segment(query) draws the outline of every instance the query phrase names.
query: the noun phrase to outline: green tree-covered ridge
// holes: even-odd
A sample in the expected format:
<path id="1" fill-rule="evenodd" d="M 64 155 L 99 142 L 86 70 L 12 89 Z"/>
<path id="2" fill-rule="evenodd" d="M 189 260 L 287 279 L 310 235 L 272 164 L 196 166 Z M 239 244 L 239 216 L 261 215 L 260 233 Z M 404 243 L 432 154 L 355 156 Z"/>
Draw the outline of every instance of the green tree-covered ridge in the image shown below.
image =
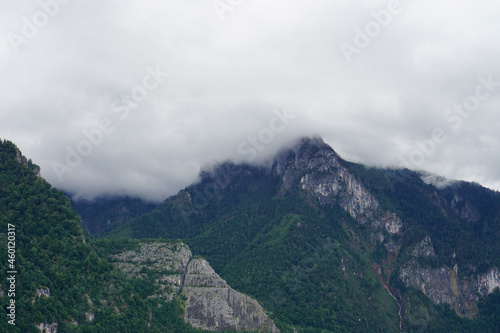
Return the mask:
<path id="1" fill-rule="evenodd" d="M 109 263 L 96 254 L 94 247 L 85 236 L 80 225 L 80 218 L 71 208 L 69 199 L 39 176 L 39 167 L 26 159 L 12 142 L 2 140 L 0 145 L 0 269 L 2 278 L 9 271 L 8 252 L 8 226 L 15 226 L 15 246 L 16 290 L 15 297 L 9 297 L 6 277 L 0 281 L 0 304 L 4 310 L 0 325 L 0 332 L 39 332 L 39 327 L 55 326 L 58 332 L 200 332 L 187 326 L 182 318 L 183 310 L 183 299 L 159 305 L 157 301 L 146 298 L 141 282 L 127 279 Z M 16 310 L 15 326 L 8 323 L 7 307 L 11 299 L 15 300 Z"/>
<path id="2" fill-rule="evenodd" d="M 313 170 L 297 167 L 291 177 L 277 177 L 276 162 L 271 169 L 244 165 L 223 164 L 211 172 L 203 173 L 201 182 L 190 186 L 155 209 L 115 229 L 105 230 L 114 237 L 150 237 L 181 238 L 195 252 L 203 255 L 231 286 L 256 298 L 271 312 L 279 328 L 285 332 L 296 329 L 300 332 L 399 332 L 399 306 L 402 306 L 403 329 L 407 331 L 466 332 L 477 331 L 498 332 L 498 293 L 482 298 L 478 306 L 479 313 L 472 317 L 460 317 L 445 304 L 435 305 L 421 291 L 404 285 L 398 277 L 401 267 L 409 263 L 416 245 L 428 236 L 432 239 L 435 256 L 415 259 L 421 268 L 460 267 L 457 277 L 467 279 L 473 274 L 483 273 L 495 266 L 500 267 L 499 245 L 500 195 L 475 184 L 459 182 L 441 189 L 422 181 L 421 174 L 407 170 L 390 170 L 367 168 L 361 165 L 346 162 L 336 156 L 337 165 L 331 169 L 352 174 L 377 200 L 382 209 L 396 214 L 403 222 L 401 233 L 385 234 L 383 244 L 373 240 L 373 230 L 368 223 L 360 223 L 340 206 L 341 198 L 323 202 L 304 190 L 300 179 L 309 172 L 317 180 L 331 175 L 320 166 Z M 325 145 L 306 140 L 304 146 L 279 158 L 303 158 L 304 162 L 317 160 L 322 154 L 331 155 L 333 150 Z M 460 213 L 466 204 L 475 208 L 479 214 L 476 218 L 463 218 Z M 387 244 L 393 244 L 398 251 L 392 252 Z"/>

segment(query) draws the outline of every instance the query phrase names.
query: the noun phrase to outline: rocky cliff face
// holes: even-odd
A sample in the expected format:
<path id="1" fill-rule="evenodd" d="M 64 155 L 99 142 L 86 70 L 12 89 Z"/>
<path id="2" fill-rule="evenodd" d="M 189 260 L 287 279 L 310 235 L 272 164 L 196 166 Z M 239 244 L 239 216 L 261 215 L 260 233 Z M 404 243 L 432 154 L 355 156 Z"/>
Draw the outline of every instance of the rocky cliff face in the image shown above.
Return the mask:
<path id="1" fill-rule="evenodd" d="M 352 217 L 361 224 L 367 224 L 371 227 L 369 238 L 372 244 L 382 243 L 389 252 L 387 272 L 390 276 L 392 262 L 399 253 L 400 245 L 393 235 L 401 235 L 404 227 L 401 219 L 395 213 L 381 209 L 378 201 L 354 174 L 346 167 L 346 163 L 336 154 L 334 150 L 319 138 L 302 138 L 295 147 L 280 154 L 273 165 L 272 174 L 282 180 L 282 191 L 297 187 L 305 191 L 322 205 L 337 203 Z M 411 253 L 411 259 L 399 268 L 399 279 L 409 286 L 419 289 L 436 304 L 447 303 L 460 315 L 471 316 L 477 313 L 477 305 L 479 298 L 492 292 L 499 284 L 498 269 L 494 267 L 484 274 L 464 277 L 458 274 L 459 267 L 455 263 L 454 267 L 426 268 L 419 266 L 419 258 L 426 258 L 435 256 L 432 240 L 428 236 L 416 245 Z M 445 203 L 453 213 L 469 223 L 476 223 L 480 217 L 478 208 L 456 193 L 449 203 Z M 441 205 L 444 198 L 440 199 L 436 193 L 436 203 Z M 447 215 L 445 208 L 441 208 L 444 216 Z"/>
<path id="2" fill-rule="evenodd" d="M 153 272 L 159 273 L 161 276 L 154 281 L 159 284 L 159 291 L 151 297 L 164 299 L 169 302 L 178 294 L 183 284 L 186 268 L 193 255 L 186 244 L 178 243 L 163 243 L 157 242 L 147 243 L 140 243 L 138 248 L 110 256 L 113 264 L 127 276 L 136 279 L 143 279 Z"/>
<path id="3" fill-rule="evenodd" d="M 455 213 L 457 215 L 461 218 L 471 223 L 475 223 L 480 219 L 480 215 L 478 209 L 469 202 L 456 193 L 451 201 L 450 205 Z"/>
<path id="4" fill-rule="evenodd" d="M 383 230 L 390 234 L 399 234 L 403 226 L 402 221 L 393 213 L 381 209 L 378 201 L 362 184 L 357 177 L 350 172 L 344 164 L 343 160 L 336 154 L 334 150 L 319 138 L 303 138 L 295 147 L 279 155 L 275 160 L 272 172 L 275 176 L 282 178 L 283 191 L 296 186 L 309 193 L 311 197 L 316 199 L 322 204 L 328 204 L 337 203 L 356 220 L 361 223 L 370 223 L 374 232 L 371 238 L 384 241 Z"/>
<path id="5" fill-rule="evenodd" d="M 438 268 L 423 268 L 419 263 L 418 258 L 435 257 L 434 251 L 430 237 L 426 236 L 422 241 L 415 246 L 411 254 L 413 258 L 399 270 L 399 279 L 408 286 L 419 289 L 435 304 L 439 304 L 444 303 L 449 305 L 454 309 L 456 313 L 465 316 L 471 316 L 477 313 L 477 304 L 480 296 L 484 296 L 492 293 L 494 289 L 500 286 L 500 278 L 498 268 L 492 268 L 486 273 L 478 275 L 465 277 L 458 274 L 459 268 L 456 263 L 452 268 L 445 266 Z"/>
<path id="6" fill-rule="evenodd" d="M 499 286 L 498 260 L 491 258 L 500 248 L 498 229 L 500 197 L 478 186 L 439 180 L 438 185 L 434 185 L 435 181 L 422 181 L 422 174 L 408 170 L 391 170 L 368 168 L 342 160 L 333 149 L 318 138 L 304 138 L 293 147 L 277 155 L 271 168 L 227 163 L 201 175 L 201 180 L 166 201 L 163 208 L 144 221 L 164 221 L 160 229 L 170 238 L 203 239 L 205 230 L 217 230 L 213 234 L 224 235 L 228 220 L 240 220 L 239 204 L 246 210 L 247 201 L 260 201 L 260 197 L 248 194 L 262 188 L 266 202 L 282 201 L 284 206 L 297 199 L 320 216 L 328 216 L 320 225 L 331 222 L 340 224 L 350 239 L 344 243 L 362 252 L 370 273 L 375 272 L 377 280 L 398 303 L 400 328 L 405 320 L 412 327 L 413 314 L 410 302 L 423 300 L 421 293 L 407 293 L 393 282 L 398 279 L 409 287 L 419 289 L 435 304 L 448 304 L 461 316 L 472 316 L 477 313 L 477 301 Z M 215 329 L 250 329 L 268 325 L 264 330 L 273 331 L 260 307 L 232 289 L 201 259 L 193 259 L 190 253 L 179 267 L 172 267 L 156 281 L 163 286 L 164 296 L 157 293 L 155 297 L 174 298 L 179 292 L 186 296 L 186 320 L 196 327 Z M 272 210 L 259 209 L 264 216 L 261 235 L 274 239 L 274 235 L 269 231 L 282 226 L 266 225 L 264 220 L 277 219 Z M 122 270 L 128 270 L 139 276 L 152 267 L 151 263 L 127 266 L 123 257 Z M 226 249 L 212 246 L 205 254 L 212 255 Z M 297 230 L 304 230 L 306 226 L 296 222 Z M 476 252 L 469 252 L 468 244 L 475 245 Z M 161 267 L 170 267 L 171 262 L 163 262 Z M 481 256 L 482 262 L 476 265 L 476 256 Z M 341 261 L 344 273 L 346 269 L 343 255 Z M 239 224 L 232 232 L 239 233 Z M 259 314 L 254 318 L 253 309 Z M 334 210 L 336 215 L 327 215 Z"/>
<path id="7" fill-rule="evenodd" d="M 57 333 L 58 331 L 58 324 L 56 323 L 42 323 L 35 325 L 40 331 L 42 333 Z"/>
<path id="8" fill-rule="evenodd" d="M 283 183 L 283 189 L 288 189 L 294 186 L 298 186 L 309 193 L 323 204 L 334 202 L 338 202 L 353 218 L 359 218 L 363 216 L 369 215 L 379 207 L 378 203 L 375 199 L 342 164 L 341 159 L 332 148 L 327 145 L 319 138 L 313 139 L 302 139 L 294 148 L 279 155 L 276 159 L 273 168 L 273 174 L 281 178 Z"/>
<path id="9" fill-rule="evenodd" d="M 272 321 L 265 314 L 262 307 L 255 300 L 232 289 L 227 284 L 219 275 L 215 273 L 206 260 L 202 259 L 192 259 L 189 263 L 187 267 L 182 294 L 187 297 L 185 318 L 194 327 L 210 330 L 216 330 L 220 331 L 227 330 L 251 330 L 269 332 L 280 332 Z"/>
<path id="10" fill-rule="evenodd" d="M 129 277 L 141 279 L 152 273 L 158 277 L 154 280 L 158 286 L 157 292 L 149 297 L 159 298 L 170 301 L 179 294 L 186 297 L 186 304 L 185 321 L 194 327 L 215 331 L 233 330 L 237 331 L 248 330 L 277 333 L 279 331 L 272 320 L 268 317 L 257 301 L 232 289 L 212 268 L 206 260 L 201 258 L 194 258 L 188 246 L 179 242 L 166 243 L 162 242 L 142 242 L 136 249 L 109 256 L 114 265 Z"/>

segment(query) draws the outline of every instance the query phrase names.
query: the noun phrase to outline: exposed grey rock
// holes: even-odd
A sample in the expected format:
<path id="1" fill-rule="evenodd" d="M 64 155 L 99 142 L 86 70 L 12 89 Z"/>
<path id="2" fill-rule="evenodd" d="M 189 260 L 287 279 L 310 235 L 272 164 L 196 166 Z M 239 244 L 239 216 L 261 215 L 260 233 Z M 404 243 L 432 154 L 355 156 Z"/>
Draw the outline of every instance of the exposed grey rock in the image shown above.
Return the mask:
<path id="1" fill-rule="evenodd" d="M 192 254 L 187 245 L 179 242 L 175 243 L 157 242 L 139 243 L 137 250 L 126 251 L 116 255 L 109 255 L 114 265 L 131 278 L 143 278 L 148 272 L 161 273 L 156 281 L 159 286 L 159 292 L 149 297 L 164 299 L 169 302 L 180 293 L 186 297 L 186 304 L 185 321 L 194 327 L 215 331 L 230 330 L 254 330 L 260 332 L 280 332 L 273 322 L 266 314 L 257 301 L 230 288 L 226 282 L 216 273 L 205 259 L 197 258 L 192 259 Z"/>
<path id="2" fill-rule="evenodd" d="M 465 200 L 459 195 L 456 193 L 450 204 L 453 210 L 459 217 L 468 222 L 473 223 L 479 221 L 480 217 L 479 211 L 472 204 Z"/>
<path id="3" fill-rule="evenodd" d="M 203 259 L 192 259 L 189 263 L 187 269 L 187 273 L 184 279 L 184 288 L 188 287 L 207 288 L 211 287 L 214 288 L 227 288 L 228 286 L 226 282 L 216 274 L 207 261 Z"/>
<path id="4" fill-rule="evenodd" d="M 411 254 L 414 257 L 431 257 L 435 256 L 434 248 L 433 247 L 432 242 L 429 236 L 427 235 L 421 242 L 417 244 Z"/>
<path id="5" fill-rule="evenodd" d="M 387 239 L 386 235 L 400 234 L 402 232 L 403 224 L 400 218 L 393 213 L 382 209 L 379 203 L 369 190 L 363 186 L 358 178 L 351 173 L 342 159 L 336 154 L 334 150 L 319 138 L 304 138 L 293 148 L 283 152 L 276 157 L 272 172 L 277 177 L 281 178 L 283 184 L 282 190 L 285 191 L 295 186 L 307 192 L 313 198 L 319 201 L 319 203 L 325 205 L 337 203 L 352 217 L 360 223 L 371 225 L 372 231 L 369 239 L 374 243 L 382 243 Z"/>
<path id="6" fill-rule="evenodd" d="M 458 296 L 462 291 L 457 282 L 457 278 L 454 271 L 448 267 L 444 267 L 437 269 L 426 269 L 419 267 L 415 267 L 413 268 L 405 268 L 401 269 L 399 276 L 402 281 L 406 284 L 419 289 L 436 304 L 445 303 L 450 305 L 456 309 L 456 303 L 459 303 Z"/>
<path id="7" fill-rule="evenodd" d="M 180 290 L 184 282 L 184 278 L 189 261 L 191 260 L 192 254 L 188 246 L 182 243 L 176 242 L 171 243 L 167 242 L 141 242 L 136 250 L 125 251 L 116 255 L 110 255 L 110 260 L 113 261 L 113 265 L 119 269 L 126 275 L 131 278 L 143 279 L 150 272 L 160 273 L 160 277 L 155 280 L 159 287 L 160 292 L 149 297 L 162 299 L 169 301 L 173 300 Z"/>
<path id="8" fill-rule="evenodd" d="M 39 298 L 43 296 L 46 297 L 50 297 L 50 289 L 46 287 L 40 287 L 35 290 L 35 295 L 32 299 L 32 304 L 36 302 L 37 298 Z"/>
<path id="9" fill-rule="evenodd" d="M 468 279 L 460 279 L 457 275 L 454 269 L 445 266 L 437 269 L 423 268 L 419 267 L 413 268 L 406 267 L 401 269 L 398 277 L 408 286 L 420 289 L 433 303 L 438 304 L 444 303 L 449 304 L 459 315 L 471 316 L 477 313 L 477 303 L 479 299 L 479 284 L 472 282 Z M 480 276 L 478 280 L 484 279 L 484 276 Z"/>
<path id="10" fill-rule="evenodd" d="M 263 308 L 253 299 L 230 288 L 227 284 L 220 276 L 215 273 L 206 260 L 202 259 L 193 259 L 189 264 L 182 293 L 187 297 L 186 308 L 186 320 L 194 327 L 210 330 L 253 330 L 263 332 L 280 332 L 274 324 L 267 316 L 264 312 Z"/>
<path id="11" fill-rule="evenodd" d="M 92 322 L 94 320 L 95 316 L 96 315 L 92 312 L 85 312 L 86 320 Z"/>
<path id="12" fill-rule="evenodd" d="M 154 243 L 141 243 L 140 248 L 136 251 L 128 251 L 115 255 L 111 255 L 110 258 L 117 261 L 117 262 L 124 263 L 122 271 L 127 275 L 138 274 L 143 268 L 176 272 L 183 272 L 189 261 L 192 256 L 191 252 L 185 244 L 179 243 L 170 244 L 168 243 L 152 242 Z"/>
<path id="13" fill-rule="evenodd" d="M 413 258 L 403 267 L 399 271 L 399 279 L 408 286 L 420 289 L 433 303 L 438 304 L 444 303 L 450 305 L 459 315 L 471 316 L 477 313 L 477 304 L 480 296 L 484 296 L 492 293 L 495 288 L 500 287 L 500 276 L 497 268 L 492 268 L 486 273 L 476 276 L 460 277 L 458 274 L 459 268 L 456 263 L 453 268 L 445 266 L 438 268 L 424 268 L 419 265 L 416 258 L 421 257 L 430 257 L 435 256 L 431 240 L 427 235 L 420 243 L 416 245 L 411 254 Z"/>
<path id="14" fill-rule="evenodd" d="M 57 333 L 58 329 L 58 324 L 56 323 L 49 323 L 51 324 L 44 322 L 46 323 L 35 324 L 35 326 L 39 329 L 41 333 Z"/>
<path id="15" fill-rule="evenodd" d="M 397 254 L 399 250 L 399 246 L 392 242 L 389 242 L 385 244 L 384 245 L 389 253 L 393 254 L 393 255 Z"/>
<path id="16" fill-rule="evenodd" d="M 42 297 L 40 296 L 50 297 L 50 289 L 46 287 L 41 287 L 37 289 L 36 288 L 35 295 L 37 297 Z"/>
<path id="17" fill-rule="evenodd" d="M 401 220 L 396 216 L 396 214 L 386 211 L 387 212 L 383 212 L 381 217 L 375 220 L 371 225 L 379 229 L 384 229 L 390 234 L 399 234 L 401 231 L 403 224 Z"/>
<path id="18" fill-rule="evenodd" d="M 27 167 L 29 167 L 32 162 L 30 158 L 29 161 L 25 156 L 24 157 L 18 147 L 15 147 L 16 151 L 16 158 L 17 162 Z M 39 166 L 33 165 L 33 169 L 32 170 L 34 174 L 40 178 L 41 176 L 40 171 L 41 171 Z"/>
<path id="19" fill-rule="evenodd" d="M 292 149 L 281 154 L 276 158 L 272 173 L 282 178 L 284 189 L 290 189 L 297 181 L 300 188 L 308 192 L 323 204 L 333 202 L 338 202 L 353 218 L 357 219 L 366 216 L 370 216 L 377 209 L 379 205 L 377 201 L 346 168 L 342 165 L 340 157 L 336 154 L 332 148 L 327 145 L 319 138 L 313 139 L 302 139 L 300 143 Z"/>
<path id="20" fill-rule="evenodd" d="M 383 232 L 379 230 L 377 231 L 375 231 L 370 234 L 370 240 L 373 244 L 378 243 L 382 243 L 385 241 L 385 237 Z"/>
<path id="21" fill-rule="evenodd" d="M 495 267 L 491 269 L 487 272 L 488 273 L 479 276 L 477 281 L 478 289 L 481 295 L 487 295 L 493 292 L 496 288 L 500 288 L 500 279 L 499 270 Z"/>

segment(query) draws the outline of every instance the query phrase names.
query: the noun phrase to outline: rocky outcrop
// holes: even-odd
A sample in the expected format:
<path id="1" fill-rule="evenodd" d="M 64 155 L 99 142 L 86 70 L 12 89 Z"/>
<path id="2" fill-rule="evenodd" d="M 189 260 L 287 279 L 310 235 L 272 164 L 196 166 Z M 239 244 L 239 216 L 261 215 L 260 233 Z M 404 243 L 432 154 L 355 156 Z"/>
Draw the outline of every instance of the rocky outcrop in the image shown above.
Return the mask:
<path id="1" fill-rule="evenodd" d="M 34 304 L 36 301 L 36 300 L 42 297 L 50 297 L 50 289 L 46 287 L 39 287 L 41 288 L 37 288 L 35 292 L 35 296 L 32 298 L 32 302 L 30 303 Z"/>
<path id="2" fill-rule="evenodd" d="M 15 147 L 16 151 L 16 158 L 17 162 L 23 165 L 32 169 L 33 173 L 39 177 L 41 176 L 40 173 L 40 167 L 32 163 L 31 159 L 28 160 L 21 152 L 18 147 Z"/>
<path id="3" fill-rule="evenodd" d="M 294 148 L 283 152 L 276 157 L 272 171 L 274 176 L 281 178 L 284 192 L 296 185 L 324 205 L 337 203 L 352 217 L 360 223 L 369 223 L 372 227 L 371 239 L 375 242 L 383 242 L 386 238 L 383 231 L 390 235 L 402 233 L 403 222 L 394 213 L 383 210 L 374 196 L 363 186 L 358 178 L 352 174 L 346 166 L 344 161 L 336 154 L 334 150 L 319 138 L 302 138 Z"/>
<path id="4" fill-rule="evenodd" d="M 340 158 L 331 147 L 326 144 L 319 138 L 310 139 L 304 137 L 294 148 L 279 155 L 276 159 L 273 168 L 273 173 L 282 179 L 284 189 L 288 189 L 298 182 L 299 187 L 308 192 L 322 203 L 337 202 L 355 219 L 370 215 L 379 207 L 378 202 L 342 164 Z"/>
<path id="5" fill-rule="evenodd" d="M 183 273 L 192 257 L 191 251 L 185 244 L 178 242 L 153 242 L 149 243 L 143 242 L 139 244 L 138 249 L 126 251 L 119 254 L 110 255 L 110 258 L 115 261 L 115 266 L 121 270 L 125 274 L 130 277 L 136 278 L 145 276 L 145 272 L 148 270 Z"/>
<path id="6" fill-rule="evenodd" d="M 402 222 L 396 214 L 386 211 L 381 213 L 379 218 L 373 221 L 372 226 L 378 229 L 384 229 L 390 235 L 402 233 L 401 232 L 403 226 Z"/>
<path id="7" fill-rule="evenodd" d="M 39 329 L 41 333 L 57 333 L 58 331 L 58 324 L 56 323 L 41 323 L 39 324 L 35 324 L 35 326 Z"/>
<path id="8" fill-rule="evenodd" d="M 478 296 L 474 294 L 474 289 L 470 282 L 466 280 L 460 280 L 455 270 L 445 266 L 440 268 L 435 269 L 416 267 L 411 268 L 407 267 L 400 270 L 399 278 L 407 285 L 421 290 L 433 303 L 438 304 L 444 303 L 449 304 L 459 314 L 469 316 L 477 312 L 477 306 Z"/>
<path id="9" fill-rule="evenodd" d="M 478 275 L 477 284 L 479 293 L 483 296 L 492 293 L 496 288 L 500 288 L 500 278 L 499 271 L 496 267 L 491 269 L 486 273 L 479 276 Z"/>
<path id="10" fill-rule="evenodd" d="M 95 316 L 96 315 L 92 312 L 85 312 L 85 316 L 87 321 L 92 322 L 94 320 Z"/>
<path id="11" fill-rule="evenodd" d="M 41 287 L 37 289 L 36 288 L 35 295 L 37 297 L 42 297 L 40 296 L 50 297 L 50 289 L 46 287 Z"/>
<path id="12" fill-rule="evenodd" d="M 450 204 L 451 207 L 455 213 L 457 215 L 464 220 L 473 223 L 479 221 L 480 217 L 479 211 L 471 203 L 460 196 L 456 192 Z"/>
<path id="13" fill-rule="evenodd" d="M 319 138 L 304 138 L 293 148 L 282 153 L 277 157 L 271 173 L 282 180 L 282 192 L 294 188 L 299 188 L 322 205 L 337 204 L 359 223 L 370 226 L 369 240 L 372 244 L 383 243 L 390 256 L 397 256 L 401 247 L 394 235 L 402 235 L 403 223 L 395 213 L 383 210 L 377 200 L 351 171 L 346 163 L 326 144 Z M 422 259 L 429 259 L 436 256 L 431 239 L 427 236 L 410 251 L 410 260 L 399 268 L 399 279 L 409 286 L 419 289 L 436 304 L 447 303 L 460 315 L 471 316 L 477 313 L 477 305 L 479 298 L 492 292 L 499 284 L 498 269 L 494 268 L 483 274 L 466 276 L 458 274 L 459 268 L 457 264 L 452 267 L 429 268 L 420 266 Z M 482 216 L 471 201 L 456 193 L 447 201 L 436 193 L 436 204 L 444 215 L 449 211 L 468 223 L 477 223 Z M 391 258 L 384 259 L 389 263 Z M 446 186 L 454 183 L 447 182 Z M 390 267 L 386 273 L 390 274 Z"/>
<path id="14" fill-rule="evenodd" d="M 413 258 L 424 257 L 434 257 L 435 255 L 434 249 L 430 237 L 427 235 L 421 242 L 416 245 L 411 254 Z"/>
<path id="15" fill-rule="evenodd" d="M 180 294 L 186 297 L 186 304 L 185 321 L 194 327 L 216 331 L 233 330 L 238 331 L 245 330 L 251 330 L 259 332 L 280 332 L 273 322 L 267 315 L 257 301 L 232 289 L 212 268 L 206 260 L 201 258 L 194 258 L 188 246 L 180 242 L 140 242 L 136 249 L 123 252 L 115 255 L 110 255 L 110 259 L 116 267 L 129 277 L 139 279 L 143 278 L 152 273 L 157 277 L 155 281 L 159 287 L 159 291 L 150 297 L 170 301 Z"/>
<path id="16" fill-rule="evenodd" d="M 220 276 L 215 273 L 206 260 L 202 259 L 193 259 L 189 263 L 182 293 L 187 297 L 185 318 L 193 327 L 211 330 L 216 330 L 220 331 L 227 330 L 252 330 L 264 332 L 280 332 L 277 328 L 264 312 L 263 308 L 253 299 L 230 288 L 227 284 Z"/>
<path id="17" fill-rule="evenodd" d="M 472 316 L 477 313 L 477 306 L 480 296 L 484 296 L 492 293 L 494 289 L 500 287 L 500 278 L 498 268 L 492 268 L 486 273 L 475 276 L 464 277 L 458 275 L 459 266 L 455 264 L 452 268 L 445 266 L 438 268 L 424 268 L 419 265 L 418 257 L 431 257 L 435 256 L 434 251 L 430 237 L 426 236 L 421 242 L 416 245 L 411 253 L 412 259 L 399 270 L 399 279 L 408 286 L 419 289 L 435 304 L 439 304 L 443 303 L 448 304 L 454 309 L 457 314 L 465 316 Z"/>
<path id="18" fill-rule="evenodd" d="M 145 278 L 149 273 L 154 272 L 161 273 L 160 277 L 155 280 L 161 292 L 157 293 L 151 297 L 163 299 L 170 301 L 178 294 L 182 286 L 186 268 L 192 256 L 190 249 L 185 244 L 179 243 L 164 243 L 156 242 L 148 243 L 144 242 L 135 250 L 126 251 L 115 255 L 110 255 L 110 259 L 114 262 L 114 266 L 120 270 L 126 275 L 131 278 L 140 279 Z"/>

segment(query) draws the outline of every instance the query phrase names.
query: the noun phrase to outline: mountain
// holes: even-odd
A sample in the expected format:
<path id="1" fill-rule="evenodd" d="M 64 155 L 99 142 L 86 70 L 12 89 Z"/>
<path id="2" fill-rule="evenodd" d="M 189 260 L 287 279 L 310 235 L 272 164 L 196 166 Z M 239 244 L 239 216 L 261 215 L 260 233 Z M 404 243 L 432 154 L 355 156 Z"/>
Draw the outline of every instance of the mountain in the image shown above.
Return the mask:
<path id="1" fill-rule="evenodd" d="M 137 217 L 150 211 L 158 205 L 141 199 L 127 196 L 101 196 L 91 200 L 83 199 L 73 199 L 68 195 L 71 199 L 71 205 L 81 218 L 81 225 L 88 236 L 93 237 L 97 237 L 100 233 L 105 233 L 107 229 L 111 229 L 118 225 L 122 225 L 131 219 Z"/>
<path id="2" fill-rule="evenodd" d="M 500 332 L 500 277 L 500 194 L 477 184 L 439 179 L 431 175 L 405 170 L 376 169 L 345 161 L 319 138 L 303 138 L 294 146 L 279 153 L 270 167 L 225 163 L 202 173 L 200 182 L 187 187 L 155 208 L 146 206 L 139 200 L 124 198 L 102 199 L 76 206 L 97 235 L 111 238 L 91 241 L 84 233 L 79 215 L 71 208 L 69 199 L 41 178 L 39 167 L 24 157 L 14 143 L 0 140 L 0 258 L 0 270 L 6 274 L 0 283 L 0 300 L 6 315 L 0 325 L 1 332 L 201 332 L 205 331 L 320 332 Z"/>
<path id="3" fill-rule="evenodd" d="M 0 303 L 5 312 L 0 324 L 0 332 L 176 332 L 204 332 L 217 329 L 217 322 L 203 322 L 202 319 L 215 319 L 208 316 L 203 317 L 198 310 L 207 310 L 197 304 L 200 300 L 214 302 L 224 313 L 224 330 L 247 328 L 262 331 L 279 332 L 257 302 L 249 297 L 233 290 L 215 273 L 203 258 L 193 257 L 187 245 L 174 242 L 157 241 L 125 244 L 101 241 L 97 244 L 84 235 L 79 216 L 71 207 L 67 197 L 40 177 L 40 168 L 24 157 L 12 142 L 0 140 L 0 267 L 3 277 L 0 282 Z M 140 246 L 149 246 L 145 256 L 148 266 L 143 268 L 139 277 L 130 276 L 122 272 L 111 255 L 125 249 L 131 253 Z M 169 277 L 177 273 L 172 265 L 150 270 L 155 262 L 168 263 L 178 262 L 179 253 L 185 253 L 186 265 L 181 268 L 184 291 L 169 294 L 168 299 L 156 297 L 167 286 L 154 279 L 159 274 Z M 164 248 L 174 247 L 174 251 L 165 251 L 154 257 L 150 247 Z M 210 295 L 208 291 L 229 295 L 225 308 L 221 297 Z M 218 288 L 208 288 L 210 283 L 216 283 Z M 135 257 L 132 262 L 141 262 Z"/>
<path id="4" fill-rule="evenodd" d="M 252 296 L 260 302 L 282 332 L 417 332 L 423 331 L 442 332 L 500 332 L 500 278 L 498 272 L 500 265 L 500 194 L 475 184 L 463 182 L 437 182 L 429 175 L 408 170 L 377 169 L 347 162 L 319 138 L 303 138 L 291 149 L 286 149 L 277 155 L 271 168 L 225 163 L 201 174 L 201 181 L 186 188 L 151 211 L 106 231 L 109 236 L 117 238 L 140 238 L 157 237 L 182 239 L 194 252 L 203 256 L 225 281 L 238 291 Z"/>

